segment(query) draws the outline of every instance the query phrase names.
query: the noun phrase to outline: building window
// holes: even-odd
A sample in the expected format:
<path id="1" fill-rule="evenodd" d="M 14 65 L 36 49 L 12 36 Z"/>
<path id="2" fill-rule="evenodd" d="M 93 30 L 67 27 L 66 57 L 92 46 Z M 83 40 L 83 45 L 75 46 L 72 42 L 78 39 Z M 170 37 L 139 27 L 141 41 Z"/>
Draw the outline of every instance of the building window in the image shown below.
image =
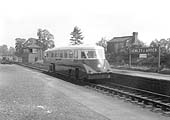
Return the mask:
<path id="1" fill-rule="evenodd" d="M 38 49 L 32 49 L 32 53 L 38 53 Z"/>
<path id="2" fill-rule="evenodd" d="M 32 53 L 32 49 L 29 49 L 29 52 Z"/>
<path id="3" fill-rule="evenodd" d="M 28 49 L 24 49 L 24 53 L 28 53 L 30 51 Z"/>

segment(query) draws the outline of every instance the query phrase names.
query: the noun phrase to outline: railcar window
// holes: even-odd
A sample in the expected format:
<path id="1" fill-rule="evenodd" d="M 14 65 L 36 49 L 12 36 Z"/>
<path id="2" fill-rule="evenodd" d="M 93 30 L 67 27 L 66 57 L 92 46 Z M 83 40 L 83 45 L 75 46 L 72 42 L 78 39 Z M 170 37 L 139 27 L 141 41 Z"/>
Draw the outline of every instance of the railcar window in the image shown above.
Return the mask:
<path id="1" fill-rule="evenodd" d="M 96 51 L 81 51 L 81 58 L 97 58 Z"/>
<path id="2" fill-rule="evenodd" d="M 67 51 L 64 51 L 64 58 L 67 58 Z"/>
<path id="3" fill-rule="evenodd" d="M 88 58 L 97 58 L 96 51 L 87 51 L 87 54 Z"/>
<path id="4" fill-rule="evenodd" d="M 78 51 L 76 49 L 74 52 L 74 58 L 78 58 Z"/>
<path id="5" fill-rule="evenodd" d="M 51 53 L 51 57 L 55 56 L 53 55 L 55 54 Z"/>
<path id="6" fill-rule="evenodd" d="M 71 51 L 69 51 L 69 58 L 73 58 L 73 52 Z"/>
<path id="7" fill-rule="evenodd" d="M 81 54 L 81 58 L 87 58 L 84 50 L 83 52 L 82 50 Z"/>
<path id="8" fill-rule="evenodd" d="M 56 51 L 55 56 L 56 57 L 58 57 L 58 53 Z"/>
<path id="9" fill-rule="evenodd" d="M 64 52 L 60 51 L 60 58 L 63 58 L 63 53 Z"/>

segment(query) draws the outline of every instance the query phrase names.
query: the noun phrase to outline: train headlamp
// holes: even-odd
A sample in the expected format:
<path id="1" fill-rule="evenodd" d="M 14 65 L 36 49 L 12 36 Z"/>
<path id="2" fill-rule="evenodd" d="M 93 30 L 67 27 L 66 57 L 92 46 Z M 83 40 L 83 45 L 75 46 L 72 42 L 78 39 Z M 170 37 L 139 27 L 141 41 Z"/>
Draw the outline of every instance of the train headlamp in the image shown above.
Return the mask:
<path id="1" fill-rule="evenodd" d="M 97 67 L 100 68 L 101 68 L 101 64 L 98 64 Z"/>

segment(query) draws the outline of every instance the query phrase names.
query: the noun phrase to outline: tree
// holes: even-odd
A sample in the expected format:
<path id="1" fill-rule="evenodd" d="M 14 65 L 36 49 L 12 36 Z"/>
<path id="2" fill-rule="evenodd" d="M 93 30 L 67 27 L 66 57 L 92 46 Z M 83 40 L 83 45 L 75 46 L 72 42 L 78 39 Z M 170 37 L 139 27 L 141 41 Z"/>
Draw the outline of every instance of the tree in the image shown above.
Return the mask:
<path id="1" fill-rule="evenodd" d="M 167 50 L 169 54 L 170 52 L 170 38 L 168 38 L 167 41 Z"/>
<path id="2" fill-rule="evenodd" d="M 51 48 L 55 47 L 54 41 L 52 40 L 54 40 L 54 36 L 47 30 L 46 29 L 42 30 L 43 29 L 38 29 L 37 36 L 39 37 L 38 41 L 43 45 L 42 48 L 43 46 L 43 51 L 48 50 L 46 49 Z"/>
<path id="3" fill-rule="evenodd" d="M 145 43 L 142 41 L 138 39 L 137 39 L 135 44 L 131 46 L 138 47 L 146 47 Z"/>
<path id="4" fill-rule="evenodd" d="M 9 50 L 7 45 L 4 45 L 0 46 L 0 55 L 14 55 L 15 51 L 15 48 L 11 47 L 10 46 Z"/>
<path id="5" fill-rule="evenodd" d="M 154 40 L 150 43 L 150 47 L 158 47 L 159 43 L 160 42 L 156 39 Z"/>
<path id="6" fill-rule="evenodd" d="M 169 63 L 170 59 L 170 38 L 166 39 L 162 39 L 158 40 L 156 39 L 150 43 L 150 47 L 156 47 L 160 46 L 160 48 L 161 52 L 160 50 L 161 56 L 161 64 L 167 66 L 169 66 L 170 68 L 170 61 Z"/>
<path id="7" fill-rule="evenodd" d="M 106 38 L 102 37 L 101 40 L 96 43 L 96 45 L 101 46 L 105 49 L 106 52 L 107 48 L 107 42 Z"/>
<path id="8" fill-rule="evenodd" d="M 3 55 L 7 55 L 8 53 L 8 49 L 7 45 L 4 45 L 0 46 L 0 54 Z"/>
<path id="9" fill-rule="evenodd" d="M 17 38 L 15 40 L 16 42 L 15 47 L 16 51 L 16 55 L 19 56 L 21 56 L 23 52 L 23 49 L 22 49 L 26 40 L 26 39 L 21 38 Z"/>
<path id="10" fill-rule="evenodd" d="M 70 35 L 72 35 L 71 40 L 70 38 L 71 43 L 70 41 L 71 45 L 79 45 L 84 43 L 82 41 L 84 37 L 82 37 L 81 33 L 82 35 L 82 33 L 80 29 L 76 26 L 75 25 L 73 32 L 72 31 Z"/>
<path id="11" fill-rule="evenodd" d="M 162 53 L 166 53 L 169 52 L 170 48 L 170 39 L 165 40 L 167 39 L 162 39 L 158 40 L 156 39 L 150 43 L 150 47 L 156 47 L 160 46 L 161 47 L 161 51 Z"/>
<path id="12" fill-rule="evenodd" d="M 9 56 L 10 55 L 14 55 L 15 51 L 15 48 L 11 47 L 10 47 L 8 51 Z"/>

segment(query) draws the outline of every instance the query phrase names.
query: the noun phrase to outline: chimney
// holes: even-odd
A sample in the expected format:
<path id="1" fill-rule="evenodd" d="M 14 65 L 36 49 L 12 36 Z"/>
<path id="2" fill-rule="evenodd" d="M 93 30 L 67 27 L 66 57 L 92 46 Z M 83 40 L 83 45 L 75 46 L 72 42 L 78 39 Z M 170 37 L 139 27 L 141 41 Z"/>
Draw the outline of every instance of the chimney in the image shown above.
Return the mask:
<path id="1" fill-rule="evenodd" d="M 136 43 L 136 42 L 138 38 L 138 32 L 133 32 L 133 42 L 131 43 Z"/>

